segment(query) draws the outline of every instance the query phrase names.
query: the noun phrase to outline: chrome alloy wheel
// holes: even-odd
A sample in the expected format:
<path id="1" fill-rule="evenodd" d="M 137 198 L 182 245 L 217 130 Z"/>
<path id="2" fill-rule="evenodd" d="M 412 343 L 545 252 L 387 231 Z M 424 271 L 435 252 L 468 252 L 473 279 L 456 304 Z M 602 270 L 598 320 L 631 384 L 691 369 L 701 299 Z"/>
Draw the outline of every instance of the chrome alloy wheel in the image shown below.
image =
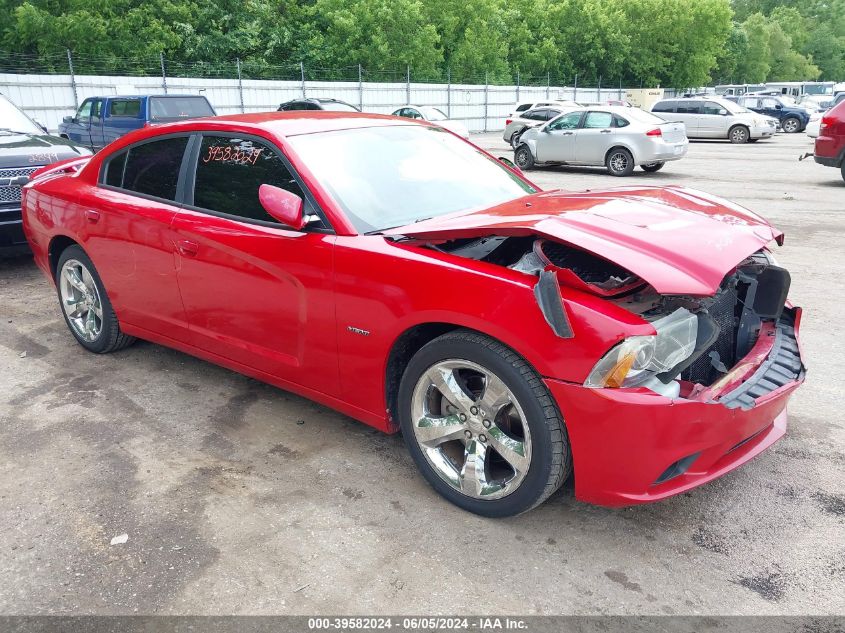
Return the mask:
<path id="1" fill-rule="evenodd" d="M 789 133 L 794 133 L 798 131 L 800 124 L 798 120 L 793 118 L 789 118 L 783 123 L 783 128 L 784 132 Z"/>
<path id="2" fill-rule="evenodd" d="M 62 267 L 59 277 L 59 282 L 62 306 L 69 323 L 77 335 L 83 339 L 90 342 L 96 341 L 102 331 L 103 317 L 101 299 L 95 282 L 91 274 L 83 263 L 74 259 L 69 259 Z"/>
<path id="3" fill-rule="evenodd" d="M 626 170 L 628 166 L 628 156 L 623 152 L 615 152 L 610 156 L 609 162 L 611 169 L 615 172 L 622 172 Z"/>
<path id="4" fill-rule="evenodd" d="M 748 133 L 745 128 L 739 127 L 735 127 L 731 132 L 731 140 L 735 143 L 741 144 L 746 142 L 748 137 Z"/>
<path id="5" fill-rule="evenodd" d="M 476 499 L 497 499 L 509 495 L 519 487 L 528 472 L 531 461 L 531 438 L 525 415 L 516 398 L 500 378 L 482 366 L 466 360 L 443 360 L 431 366 L 420 378 L 414 388 L 411 403 L 411 413 L 415 439 L 427 461 L 442 479 L 461 493 Z"/>

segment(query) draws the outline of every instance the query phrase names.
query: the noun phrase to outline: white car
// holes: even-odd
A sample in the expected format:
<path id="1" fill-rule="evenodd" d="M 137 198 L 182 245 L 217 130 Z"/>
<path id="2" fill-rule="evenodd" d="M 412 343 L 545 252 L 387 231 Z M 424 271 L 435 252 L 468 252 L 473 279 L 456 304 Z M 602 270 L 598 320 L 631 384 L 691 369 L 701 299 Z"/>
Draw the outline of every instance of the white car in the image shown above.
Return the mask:
<path id="1" fill-rule="evenodd" d="M 685 124 L 687 138 L 724 138 L 739 144 L 770 138 L 777 132 L 777 120 L 772 117 L 756 113 L 730 100 L 718 97 L 684 97 L 667 99 L 656 102 L 651 109 L 652 113 L 667 121 L 678 121 Z"/>
<path id="2" fill-rule="evenodd" d="M 620 106 L 593 106 L 573 109 L 538 127 L 530 128 L 522 133 L 519 146 L 515 150 L 514 161 L 519 168 L 525 170 L 534 168 L 538 164 L 605 166 L 610 174 L 616 176 L 629 176 L 638 164 L 645 172 L 657 172 L 666 162 L 680 159 L 687 153 L 688 141 L 683 123 L 665 121 L 654 115 L 636 108 Z"/>
<path id="3" fill-rule="evenodd" d="M 560 100 L 546 99 L 548 100 L 532 101 L 523 101 L 516 103 L 514 109 L 508 116 L 511 118 L 521 116 L 522 113 L 532 109 L 546 106 L 550 106 L 558 108 L 562 110 L 580 107 L 580 104 L 570 100 Z"/>
<path id="4" fill-rule="evenodd" d="M 815 112 L 811 114 L 810 119 L 805 129 L 806 134 L 811 138 L 817 138 L 820 133 L 820 128 L 821 120 L 825 112 Z"/>
<path id="5" fill-rule="evenodd" d="M 418 120 L 422 120 L 433 123 L 450 131 L 465 139 L 469 139 L 469 132 L 465 125 L 459 121 L 449 119 L 446 114 L 436 107 L 430 106 L 422 106 L 408 105 L 391 112 L 392 116 L 398 116 Z"/>

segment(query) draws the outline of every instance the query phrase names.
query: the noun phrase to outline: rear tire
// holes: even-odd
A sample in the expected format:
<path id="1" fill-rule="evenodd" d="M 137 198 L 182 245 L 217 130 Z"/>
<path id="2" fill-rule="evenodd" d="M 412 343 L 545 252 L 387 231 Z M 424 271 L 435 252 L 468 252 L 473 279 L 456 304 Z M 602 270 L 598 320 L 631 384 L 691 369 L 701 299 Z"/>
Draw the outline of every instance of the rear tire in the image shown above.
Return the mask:
<path id="1" fill-rule="evenodd" d="M 843 163 L 841 166 L 841 174 L 844 182 L 845 180 L 845 162 L 843 162 Z"/>
<path id="2" fill-rule="evenodd" d="M 633 157 L 627 149 L 623 148 L 613 148 L 607 153 L 605 164 L 608 171 L 612 176 L 623 177 L 628 176 L 633 173 L 635 166 Z"/>
<path id="3" fill-rule="evenodd" d="M 571 471 L 571 453 L 563 420 L 551 395 L 537 372 L 516 352 L 491 338 L 469 330 L 456 330 L 434 339 L 416 353 L 405 370 L 400 386 L 398 404 L 403 437 L 416 464 L 429 484 L 446 499 L 465 510 L 487 517 L 513 516 L 536 507 L 560 487 Z"/>
<path id="4" fill-rule="evenodd" d="M 71 245 L 60 254 L 55 273 L 57 292 L 65 322 L 78 343 L 91 352 L 103 354 L 123 349 L 134 342 L 135 338 L 122 333 L 115 313 L 112 307 L 104 286 L 91 260 L 79 245 Z"/>
<path id="5" fill-rule="evenodd" d="M 785 119 L 781 125 L 782 128 L 785 133 L 796 133 L 800 131 L 801 126 L 800 122 L 797 118 L 793 117 L 789 117 Z"/>
<path id="6" fill-rule="evenodd" d="M 746 144 L 751 136 L 747 127 L 741 125 L 733 126 L 729 131 L 728 138 L 732 144 Z"/>
<path id="7" fill-rule="evenodd" d="M 515 150 L 514 159 L 515 164 L 522 170 L 529 170 L 534 168 L 535 164 L 533 155 L 530 149 L 526 144 L 522 144 Z"/>
<path id="8" fill-rule="evenodd" d="M 666 162 L 657 161 L 659 162 L 650 163 L 641 165 L 642 169 L 647 172 L 652 173 L 656 172 L 663 168 Z"/>

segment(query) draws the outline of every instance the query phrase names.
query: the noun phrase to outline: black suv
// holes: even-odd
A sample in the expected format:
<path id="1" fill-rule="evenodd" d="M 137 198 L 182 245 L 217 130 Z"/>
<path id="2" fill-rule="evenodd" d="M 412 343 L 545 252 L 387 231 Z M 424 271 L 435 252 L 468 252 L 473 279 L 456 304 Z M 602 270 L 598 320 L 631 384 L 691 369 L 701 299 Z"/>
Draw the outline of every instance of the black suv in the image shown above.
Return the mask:
<path id="1" fill-rule="evenodd" d="M 360 112 L 359 108 L 340 100 L 329 98 L 305 98 L 301 99 L 296 99 L 283 103 L 279 106 L 278 111 L 317 110 L 337 111 L 346 112 Z"/>
<path id="2" fill-rule="evenodd" d="M 0 93 L 0 257 L 23 254 L 29 251 L 22 227 L 21 216 L 21 188 L 36 169 L 60 160 L 90 155 L 89 150 L 66 139 L 48 135 L 45 129 L 31 119 Z"/>

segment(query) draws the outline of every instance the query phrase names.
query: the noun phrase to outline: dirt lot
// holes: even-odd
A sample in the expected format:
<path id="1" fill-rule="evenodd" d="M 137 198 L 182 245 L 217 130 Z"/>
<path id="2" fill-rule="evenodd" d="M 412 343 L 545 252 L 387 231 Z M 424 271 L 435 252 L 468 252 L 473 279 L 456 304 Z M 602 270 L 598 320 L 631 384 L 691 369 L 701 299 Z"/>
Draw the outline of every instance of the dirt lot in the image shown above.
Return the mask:
<path id="1" fill-rule="evenodd" d="M 144 342 L 106 358 L 85 353 L 66 330 L 52 289 L 28 259 L 0 262 L 0 514 L 0 613 L 275 613 L 499 613 L 796 614 L 845 613 L 845 416 L 837 403 L 845 370 L 845 339 L 840 334 L 845 223 L 845 186 L 836 170 L 795 159 L 811 145 L 802 133 L 742 147 L 716 142 L 691 144 L 689 156 L 657 173 L 616 180 L 600 170 L 542 169 L 529 174 L 542 186 L 576 189 L 672 182 L 720 194 L 763 214 L 788 234 L 777 258 L 793 272 L 792 299 L 807 308 L 802 336 L 810 377 L 792 401 L 789 435 L 775 447 L 736 472 L 692 492 L 654 505 L 614 511 L 575 502 L 568 486 L 534 512 L 510 520 L 486 520 L 460 511 L 440 499 L 418 475 L 398 436 L 385 436 L 321 406 L 176 352 Z M 484 147 L 512 156 L 497 134 L 475 137 Z M 112 537 L 128 534 L 125 545 L 109 545 Z"/>

